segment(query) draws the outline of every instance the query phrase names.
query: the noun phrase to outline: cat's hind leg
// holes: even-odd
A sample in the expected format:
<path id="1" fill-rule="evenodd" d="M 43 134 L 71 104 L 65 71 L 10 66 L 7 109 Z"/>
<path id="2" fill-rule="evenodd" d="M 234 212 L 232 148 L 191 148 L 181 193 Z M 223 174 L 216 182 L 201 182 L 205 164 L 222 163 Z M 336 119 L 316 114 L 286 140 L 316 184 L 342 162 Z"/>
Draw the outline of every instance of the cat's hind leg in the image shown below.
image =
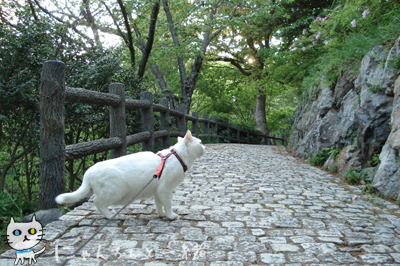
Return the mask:
<path id="1" fill-rule="evenodd" d="M 154 196 L 154 197 L 156 208 L 157 214 L 161 217 L 165 217 L 166 215 L 163 209 L 162 201 L 161 201 L 157 195 L 156 193 Z"/>
<path id="2" fill-rule="evenodd" d="M 108 205 L 107 205 L 98 198 L 100 197 L 97 197 L 94 201 L 95 204 L 98 209 L 107 219 L 111 219 L 114 216 L 108 208 Z M 117 216 L 114 218 L 118 218 L 118 216 Z"/>
<path id="3" fill-rule="evenodd" d="M 172 211 L 172 192 L 159 192 L 157 195 L 163 206 L 165 211 L 166 217 L 171 220 L 177 219 L 178 215 Z"/>

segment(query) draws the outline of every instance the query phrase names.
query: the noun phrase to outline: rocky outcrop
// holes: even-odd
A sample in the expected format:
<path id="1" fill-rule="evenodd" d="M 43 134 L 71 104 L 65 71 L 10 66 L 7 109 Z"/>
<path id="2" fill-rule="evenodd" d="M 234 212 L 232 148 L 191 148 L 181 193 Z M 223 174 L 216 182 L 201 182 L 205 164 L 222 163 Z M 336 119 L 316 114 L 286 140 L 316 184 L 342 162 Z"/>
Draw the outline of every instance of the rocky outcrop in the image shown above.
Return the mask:
<path id="1" fill-rule="evenodd" d="M 308 100 L 304 102 L 294 126 L 295 128 L 291 142 L 292 147 L 297 148 L 297 155 L 302 158 L 309 158 L 313 153 L 320 152 L 325 148 L 335 146 L 341 148 L 353 144 L 356 137 L 356 113 L 358 106 L 358 96 L 352 85 L 354 79 L 351 74 L 344 72 L 337 80 L 336 86 L 332 89 L 324 85 L 325 81 L 322 81 L 318 88 L 311 88 L 308 94 L 310 96 L 314 90 L 317 96 L 313 97 L 308 97 Z"/>
<path id="2" fill-rule="evenodd" d="M 347 171 L 351 169 L 357 170 L 361 170 L 362 168 L 361 160 L 359 155 L 360 151 L 357 147 L 351 146 L 347 146 L 349 147 L 344 148 L 340 153 L 334 164 L 338 165 L 337 166 L 337 172 L 340 176 L 344 176 Z"/>
<path id="3" fill-rule="evenodd" d="M 377 46 L 364 57 L 361 64 L 360 73 L 354 83 L 356 90 L 360 91 L 360 104 L 357 110 L 357 123 L 358 127 L 357 134 L 357 139 L 364 161 L 366 162 L 370 160 L 370 155 L 376 150 L 383 146 L 389 134 L 389 123 L 392 110 L 393 97 L 385 94 L 385 89 L 383 87 L 387 88 L 388 84 L 383 85 L 384 81 L 388 75 L 385 71 L 383 63 L 387 57 L 384 46 Z"/>
<path id="4" fill-rule="evenodd" d="M 374 153 L 381 151 L 380 159 L 381 164 L 374 178 L 373 187 L 379 190 L 386 195 L 396 198 L 400 191 L 400 161 L 399 157 L 400 143 L 400 103 L 399 98 L 400 82 L 397 78 L 399 70 L 394 67 L 393 61 L 398 61 L 400 54 L 400 37 L 391 47 L 384 45 L 378 45 L 363 58 L 357 77 L 344 70 L 338 78 L 335 85 L 329 87 L 323 77 L 318 87 L 312 87 L 304 97 L 303 104 L 300 109 L 294 124 L 294 131 L 289 146 L 296 149 L 298 156 L 307 160 L 312 154 L 320 152 L 325 148 L 336 147 L 342 151 L 337 159 L 331 158 L 326 163 L 326 167 L 331 167 L 336 163 L 339 174 L 343 174 L 349 169 L 359 169 L 366 168 Z"/>
<path id="5" fill-rule="evenodd" d="M 391 122 L 392 128 L 389 136 L 386 143 L 382 149 L 380 156 L 381 163 L 374 177 L 372 185 L 373 187 L 381 192 L 385 195 L 389 197 L 400 199 L 400 159 L 399 155 L 400 151 L 400 76 L 396 82 L 394 90 L 395 94 L 394 99 L 393 109 L 391 118 Z"/>

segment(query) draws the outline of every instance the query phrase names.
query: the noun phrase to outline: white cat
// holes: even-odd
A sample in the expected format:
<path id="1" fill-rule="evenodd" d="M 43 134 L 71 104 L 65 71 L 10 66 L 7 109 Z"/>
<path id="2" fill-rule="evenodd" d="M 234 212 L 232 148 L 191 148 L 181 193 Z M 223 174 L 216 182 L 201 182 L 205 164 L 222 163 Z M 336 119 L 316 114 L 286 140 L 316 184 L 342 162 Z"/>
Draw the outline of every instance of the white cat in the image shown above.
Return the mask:
<path id="1" fill-rule="evenodd" d="M 84 175 L 83 181 L 81 187 L 74 192 L 61 194 L 55 199 L 58 204 L 66 204 L 75 202 L 83 198 L 92 190 L 95 195 L 94 202 L 100 212 L 102 212 L 109 220 L 114 215 L 108 210 L 108 206 L 113 205 L 124 205 L 130 201 L 153 177 L 160 164 L 161 157 L 151 152 L 140 152 L 97 163 L 88 169 Z M 138 195 L 137 199 L 149 198 L 153 196 L 156 204 L 156 208 L 158 216 L 164 216 L 172 220 L 179 216 L 172 211 L 172 194 L 177 185 L 182 182 L 185 176 L 183 166 L 176 156 L 172 155 L 165 161 L 165 166 L 159 179 L 154 179 L 147 188 Z M 178 137 L 178 142 L 173 146 L 160 152 L 163 156 L 171 152 L 171 148 L 177 153 L 189 170 L 195 160 L 204 154 L 205 148 L 202 144 L 200 139 L 193 137 L 188 129 L 184 138 Z"/>
<path id="2" fill-rule="evenodd" d="M 20 260 L 23 265 L 26 258 L 28 261 L 28 265 L 32 265 L 32 262 L 37 262 L 35 256 L 43 252 L 44 252 L 45 248 L 42 248 L 39 252 L 34 252 L 32 248 L 38 244 L 41 240 L 43 235 L 42 231 L 42 226 L 40 222 L 36 221 L 36 217 L 37 216 L 33 215 L 31 222 L 25 223 L 16 223 L 11 216 L 10 222 L 7 227 L 7 240 L 10 247 L 16 250 L 16 259 L 14 263 L 16 266 Z"/>

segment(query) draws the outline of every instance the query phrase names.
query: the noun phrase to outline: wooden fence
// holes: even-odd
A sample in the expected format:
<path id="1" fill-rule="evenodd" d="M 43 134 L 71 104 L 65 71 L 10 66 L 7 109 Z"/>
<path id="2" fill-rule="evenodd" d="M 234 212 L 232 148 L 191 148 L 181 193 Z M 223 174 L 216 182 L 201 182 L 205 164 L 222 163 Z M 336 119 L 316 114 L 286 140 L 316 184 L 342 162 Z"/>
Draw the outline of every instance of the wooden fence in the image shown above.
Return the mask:
<path id="1" fill-rule="evenodd" d="M 65 87 L 65 66 L 63 62 L 51 60 L 44 63 L 40 83 L 40 187 L 39 200 L 41 209 L 55 208 L 54 197 L 65 191 L 65 161 L 80 158 L 88 155 L 111 150 L 111 158 L 127 155 L 127 147 L 141 142 L 143 151 L 154 151 L 155 139 L 160 139 L 160 149 L 170 148 L 170 137 L 184 136 L 187 129 L 187 121 L 192 121 L 192 134 L 200 138 L 215 138 L 222 139 L 237 143 L 251 143 L 250 136 L 254 136 L 258 139 L 264 139 L 264 145 L 270 141 L 275 145 L 276 141 L 280 141 L 284 146 L 284 139 L 266 135 L 256 132 L 242 129 L 218 122 L 216 116 L 209 120 L 208 114 L 198 119 L 198 113 L 194 112 L 191 116 L 185 115 L 180 107 L 176 110 L 169 109 L 167 99 L 161 99 L 159 104 L 153 104 L 151 92 L 142 92 L 140 100 L 130 99 L 125 99 L 124 85 L 119 83 L 112 83 L 109 87 L 109 93 L 104 93 L 78 88 Z M 65 146 L 64 139 L 64 101 L 110 106 L 110 138 L 102 139 Z M 126 136 L 126 125 L 125 114 L 126 110 L 141 110 L 141 118 L 142 132 Z M 178 132 L 170 131 L 169 116 L 176 116 Z M 160 112 L 160 130 L 154 131 L 154 112 Z M 203 124 L 204 134 L 199 135 L 199 123 Z M 220 129 L 226 129 L 227 136 L 218 135 Z M 231 133 L 236 132 L 236 138 L 231 137 Z"/>

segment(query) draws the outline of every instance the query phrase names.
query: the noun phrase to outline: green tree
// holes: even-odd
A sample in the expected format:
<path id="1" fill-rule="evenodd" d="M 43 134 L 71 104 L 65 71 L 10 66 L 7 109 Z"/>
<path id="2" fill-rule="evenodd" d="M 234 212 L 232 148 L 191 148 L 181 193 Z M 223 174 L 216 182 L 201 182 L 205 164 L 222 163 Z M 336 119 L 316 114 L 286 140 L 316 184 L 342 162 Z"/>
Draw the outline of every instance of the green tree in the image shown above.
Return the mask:
<path id="1" fill-rule="evenodd" d="M 309 25 L 316 15 L 322 12 L 322 8 L 332 5 L 332 1 L 317 1 L 313 0 L 305 1 L 272 1 L 253 1 L 244 3 L 241 8 L 237 13 L 234 22 L 230 26 L 229 30 L 223 32 L 223 38 L 215 45 L 213 61 L 219 61 L 228 62 L 239 70 L 241 74 L 252 80 L 253 88 L 256 92 L 256 105 L 254 111 L 254 116 L 257 128 L 267 134 L 269 133 L 268 125 L 266 121 L 268 106 L 266 106 L 267 98 L 271 99 L 275 96 L 281 94 L 284 89 L 289 87 L 280 85 L 286 85 L 291 81 L 289 77 L 281 80 L 270 74 L 274 71 L 273 64 L 269 64 L 268 59 L 274 56 L 283 50 L 288 50 L 290 41 L 292 42 L 296 35 Z M 274 38 L 279 40 L 281 44 L 279 49 L 271 42 Z M 220 56 L 221 51 L 226 55 Z"/>
<path id="2" fill-rule="evenodd" d="M 188 113 L 190 108 L 192 95 L 209 45 L 219 34 L 235 12 L 236 2 L 216 0 L 210 1 L 178 1 L 174 0 L 152 1 L 117 0 L 117 2 L 102 0 L 89 0 L 62 2 L 52 0 L 52 4 L 57 8 L 52 10 L 40 4 L 38 0 L 32 0 L 40 10 L 54 20 L 60 22 L 80 36 L 86 39 L 92 47 L 102 45 L 101 34 L 105 33 L 115 35 L 122 39 L 127 49 L 131 67 L 137 72 L 138 80 L 147 80 L 144 82 L 154 82 L 167 97 L 172 108 L 176 109 L 178 105 L 182 105 L 184 112 Z M 78 29 L 78 25 L 91 29 L 93 37 Z M 173 75 L 169 75 L 171 69 L 177 70 Z M 159 14 L 160 7 L 164 10 L 163 15 Z M 152 73 L 155 77 L 150 77 L 146 72 Z M 148 35 L 143 34 L 148 27 Z M 141 61 L 138 67 L 136 61 Z M 150 68 L 146 67 L 148 60 Z M 231 16 L 226 16 L 227 12 Z M 151 72 L 146 70 L 151 68 Z"/>
<path id="3" fill-rule="evenodd" d="M 89 88 L 99 91 L 108 92 L 108 85 L 112 82 L 123 82 L 129 94 L 136 98 L 139 93 L 136 89 L 137 79 L 129 66 L 125 67 L 122 63 L 122 51 L 118 49 L 105 49 L 99 46 L 89 49 L 84 42 L 74 34 L 70 33 L 65 25 L 52 21 L 42 14 L 36 12 L 28 6 L 1 1 L 1 20 L 3 25 L 0 29 L 0 56 L 1 60 L 0 69 L 0 171 L 0 192 L 5 188 L 14 194 L 14 190 L 9 187 L 16 181 L 26 199 L 31 200 L 37 198 L 32 188 L 37 182 L 38 177 L 39 111 L 39 94 L 38 90 L 43 61 L 51 59 L 57 59 L 66 63 L 67 70 L 66 81 L 66 86 Z M 78 104 L 66 104 L 66 144 L 71 144 L 86 140 L 91 140 L 107 136 L 109 131 L 107 108 L 95 106 L 91 107 Z M 85 169 L 88 157 L 81 160 L 67 162 L 67 167 L 70 178 L 69 188 L 73 189 L 75 178 Z M 129 129 L 133 132 L 138 130 L 137 121 L 141 120 L 136 117 L 129 120 Z M 93 160 L 101 160 L 95 155 Z M 107 156 L 103 154 L 99 157 Z"/>

